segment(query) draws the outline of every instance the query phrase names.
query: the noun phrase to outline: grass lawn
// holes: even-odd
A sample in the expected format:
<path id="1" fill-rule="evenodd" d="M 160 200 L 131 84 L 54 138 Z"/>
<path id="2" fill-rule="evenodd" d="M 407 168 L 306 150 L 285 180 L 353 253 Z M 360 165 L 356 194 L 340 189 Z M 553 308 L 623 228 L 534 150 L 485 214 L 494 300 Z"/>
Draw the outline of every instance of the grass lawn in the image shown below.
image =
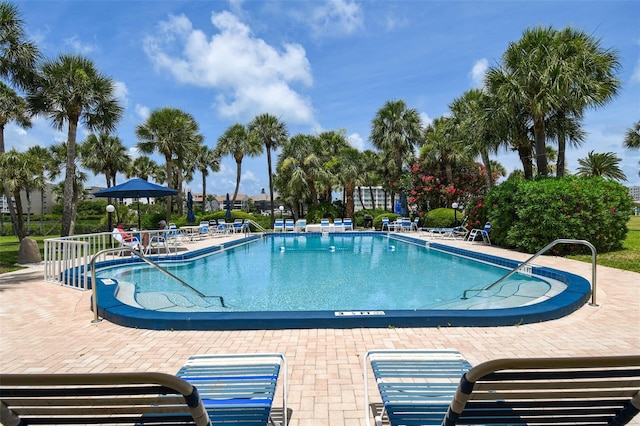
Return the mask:
<path id="1" fill-rule="evenodd" d="M 623 243 L 623 249 L 609 253 L 597 254 L 597 264 L 629 271 L 640 272 L 640 216 L 632 216 L 628 224 L 629 231 L 627 237 Z M 14 265 L 17 260 L 19 245 L 18 239 L 13 236 L 0 236 L 0 274 L 23 268 Z M 587 262 L 591 262 L 591 255 L 570 255 L 566 257 L 568 258 Z M 43 240 L 52 236 L 31 236 L 30 238 L 34 239 L 38 242 L 42 256 L 44 247 Z"/>

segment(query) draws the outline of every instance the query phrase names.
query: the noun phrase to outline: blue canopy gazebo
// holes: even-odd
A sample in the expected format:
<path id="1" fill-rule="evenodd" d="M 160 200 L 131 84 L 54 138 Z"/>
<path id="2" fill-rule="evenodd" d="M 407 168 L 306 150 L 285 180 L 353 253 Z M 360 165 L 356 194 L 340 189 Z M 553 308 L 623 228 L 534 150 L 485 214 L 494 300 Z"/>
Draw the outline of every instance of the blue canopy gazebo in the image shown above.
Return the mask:
<path id="1" fill-rule="evenodd" d="M 152 183 L 140 178 L 135 178 L 118 185 L 97 191 L 93 194 L 95 197 L 112 198 L 134 198 L 138 199 L 142 197 L 159 197 L 175 195 L 179 192 L 172 188 L 166 187 Z M 139 202 L 138 201 L 138 230 L 141 226 L 140 209 Z"/>

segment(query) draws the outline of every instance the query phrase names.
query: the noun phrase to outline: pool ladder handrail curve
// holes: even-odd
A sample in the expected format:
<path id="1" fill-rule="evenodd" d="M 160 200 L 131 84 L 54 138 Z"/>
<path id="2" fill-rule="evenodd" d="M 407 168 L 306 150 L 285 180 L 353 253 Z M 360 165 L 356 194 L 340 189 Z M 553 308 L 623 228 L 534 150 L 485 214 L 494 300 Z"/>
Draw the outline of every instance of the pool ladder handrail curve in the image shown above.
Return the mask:
<path id="1" fill-rule="evenodd" d="M 176 280 L 183 286 L 196 293 L 199 297 L 206 298 L 216 298 L 220 300 L 221 307 L 226 308 L 223 296 L 209 296 L 205 295 L 181 279 L 159 265 L 138 251 L 128 246 L 121 246 L 123 247 L 108 248 L 99 251 L 92 256 L 90 263 L 92 290 L 92 306 L 94 313 L 94 318 L 91 322 L 99 322 L 97 304 L 97 284 L 95 272 L 95 261 L 99 256 L 113 252 L 129 251 L 133 254 L 137 256 L 145 262 L 166 275 Z"/>
<path id="2" fill-rule="evenodd" d="M 540 250 L 528 259 L 514 268 L 505 275 L 493 283 L 481 289 L 469 289 L 465 290 L 461 299 L 467 299 L 467 293 L 471 291 L 476 291 L 481 292 L 490 289 L 516 273 L 522 268 L 528 265 L 532 261 L 558 244 L 581 244 L 590 248 L 592 255 L 592 279 L 591 286 L 592 294 L 590 306 L 598 306 L 596 303 L 596 248 L 589 241 L 574 239 L 556 239 Z"/>
<path id="3" fill-rule="evenodd" d="M 268 231 L 258 223 L 257 222 L 253 220 L 249 220 L 249 223 L 255 227 L 261 232 L 265 233 Z"/>

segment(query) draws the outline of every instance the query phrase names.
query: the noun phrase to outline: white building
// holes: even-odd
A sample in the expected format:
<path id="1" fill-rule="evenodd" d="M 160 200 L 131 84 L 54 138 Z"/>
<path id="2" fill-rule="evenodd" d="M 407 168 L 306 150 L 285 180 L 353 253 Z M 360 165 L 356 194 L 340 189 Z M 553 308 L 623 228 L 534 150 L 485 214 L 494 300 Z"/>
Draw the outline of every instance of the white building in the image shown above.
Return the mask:
<path id="1" fill-rule="evenodd" d="M 375 208 L 383 208 L 387 210 L 391 210 L 391 194 L 387 192 L 386 199 L 387 206 L 385 208 L 385 192 L 381 186 L 374 187 L 357 187 L 354 193 L 354 207 L 355 211 L 363 210 L 363 203 L 364 205 L 364 209 L 373 209 L 375 204 Z M 394 199 L 398 199 L 397 195 Z M 360 197 L 362 194 L 362 201 Z"/>
<path id="2" fill-rule="evenodd" d="M 629 191 L 630 194 L 635 202 L 640 202 L 640 186 L 630 186 L 632 187 L 628 187 Z"/>

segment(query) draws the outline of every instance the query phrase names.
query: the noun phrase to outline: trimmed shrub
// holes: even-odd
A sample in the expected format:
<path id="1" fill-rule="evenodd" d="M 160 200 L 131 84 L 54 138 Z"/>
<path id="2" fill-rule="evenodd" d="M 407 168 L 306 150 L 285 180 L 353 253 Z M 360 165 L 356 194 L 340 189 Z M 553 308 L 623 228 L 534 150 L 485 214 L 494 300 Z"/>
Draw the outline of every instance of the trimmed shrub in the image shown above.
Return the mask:
<path id="1" fill-rule="evenodd" d="M 531 253 L 535 253 L 551 242 L 559 238 L 586 240 L 595 246 L 598 252 L 607 252 L 621 248 L 627 232 L 626 225 L 629 219 L 632 202 L 627 189 L 620 183 L 598 177 L 587 179 L 571 176 L 560 179 L 548 179 L 529 181 L 517 179 L 509 180 L 492 189 L 487 196 L 486 203 L 489 207 L 489 219 L 492 223 L 491 240 L 500 245 Z M 563 254 L 576 251 L 570 245 L 555 246 L 554 253 Z"/>
<path id="2" fill-rule="evenodd" d="M 429 228 L 438 228 L 453 227 L 459 225 L 463 218 L 463 213 L 457 214 L 458 223 L 456 225 L 454 210 L 451 208 L 438 208 L 428 212 L 423 218 L 424 227 Z"/>

